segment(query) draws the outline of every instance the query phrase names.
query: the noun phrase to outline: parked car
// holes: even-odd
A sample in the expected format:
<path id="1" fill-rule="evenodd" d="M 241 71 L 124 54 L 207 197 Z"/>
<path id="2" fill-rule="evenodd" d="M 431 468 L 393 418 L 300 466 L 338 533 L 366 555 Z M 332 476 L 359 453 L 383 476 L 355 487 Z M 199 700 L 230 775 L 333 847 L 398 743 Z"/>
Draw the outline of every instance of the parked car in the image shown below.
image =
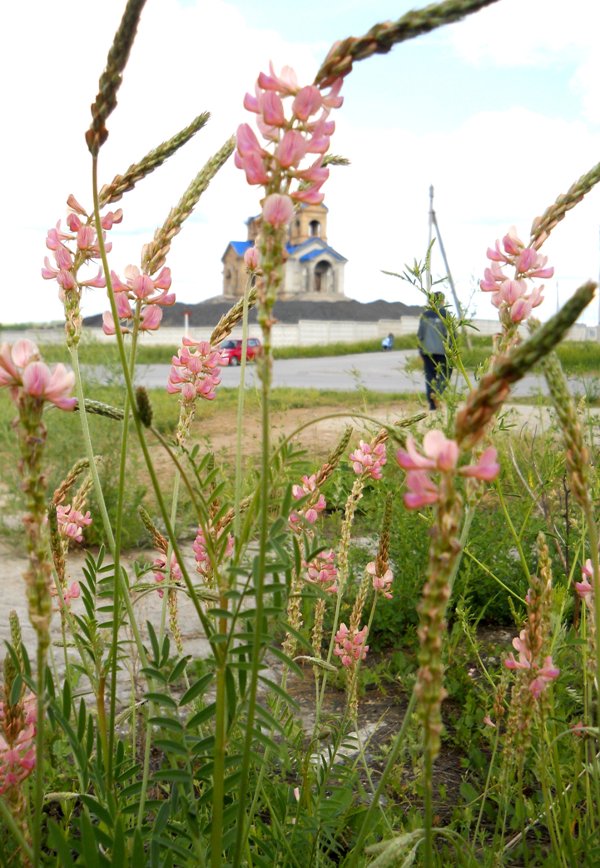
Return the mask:
<path id="1" fill-rule="evenodd" d="M 236 366 L 241 363 L 242 355 L 242 340 L 229 339 L 222 342 L 220 346 L 221 355 L 224 361 L 229 365 Z M 246 355 L 247 361 L 253 361 L 262 351 L 262 346 L 260 340 L 256 338 L 249 338 L 247 342 Z"/>

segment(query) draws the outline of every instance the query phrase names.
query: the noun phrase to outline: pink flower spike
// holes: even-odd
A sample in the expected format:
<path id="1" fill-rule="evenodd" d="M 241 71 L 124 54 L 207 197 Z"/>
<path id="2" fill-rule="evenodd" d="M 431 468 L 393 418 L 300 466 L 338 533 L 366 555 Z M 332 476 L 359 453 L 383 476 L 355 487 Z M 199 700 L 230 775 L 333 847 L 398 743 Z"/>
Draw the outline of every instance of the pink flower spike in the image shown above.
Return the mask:
<path id="1" fill-rule="evenodd" d="M 285 116 L 282 101 L 278 94 L 273 92 L 265 92 L 260 101 L 260 107 L 263 119 L 266 124 L 272 126 L 281 127 L 285 125 Z"/>
<path id="2" fill-rule="evenodd" d="M 539 669 L 536 678 L 530 683 L 529 688 L 535 699 L 537 699 L 545 689 L 547 685 L 560 676 L 560 670 L 554 666 L 551 656 L 545 657 L 543 667 Z"/>
<path id="3" fill-rule="evenodd" d="M 497 461 L 497 450 L 493 447 L 489 447 L 481 455 L 477 464 L 460 468 L 459 473 L 464 476 L 476 478 L 483 481 L 491 481 L 495 479 L 500 471 L 500 466 Z"/>
<path id="4" fill-rule="evenodd" d="M 321 183 L 303 190 L 299 190 L 291 194 L 292 199 L 297 202 L 301 202 L 314 205 L 319 204 L 324 200 L 324 194 L 320 192 Z"/>
<path id="5" fill-rule="evenodd" d="M 502 240 L 505 252 L 510 256 L 518 256 L 524 248 L 524 243 L 519 238 L 516 233 L 516 228 L 512 226 Z"/>
<path id="6" fill-rule="evenodd" d="M 292 106 L 292 110 L 295 116 L 300 120 L 305 121 L 319 110 L 324 102 L 320 91 L 318 87 L 312 85 L 304 87 L 299 91 L 294 100 Z"/>
<path id="7" fill-rule="evenodd" d="M 280 165 L 284 168 L 288 168 L 292 166 L 297 166 L 305 155 L 307 150 L 306 141 L 300 132 L 296 130 L 288 130 L 284 135 L 277 147 L 275 155 Z"/>
<path id="8" fill-rule="evenodd" d="M 237 149 L 241 157 L 243 157 L 249 154 L 255 154 L 262 158 L 264 153 L 260 146 L 257 138 L 251 127 L 247 124 L 241 124 L 238 128 L 236 136 Z"/>
<path id="9" fill-rule="evenodd" d="M 453 440 L 449 440 L 441 431 L 435 430 L 426 432 L 423 442 L 423 447 L 425 454 L 435 460 L 436 467 L 440 470 L 445 471 L 451 471 L 456 467 L 459 454 L 459 449 L 458 444 Z"/>
<path id="10" fill-rule="evenodd" d="M 244 263 L 249 271 L 254 271 L 258 269 L 260 265 L 260 255 L 258 249 L 254 246 L 247 249 L 244 254 Z"/>
<path id="11" fill-rule="evenodd" d="M 146 331 L 158 329 L 163 316 L 163 312 L 160 306 L 153 304 L 143 308 L 140 319 L 140 330 Z"/>
<path id="12" fill-rule="evenodd" d="M 593 592 L 593 588 L 591 584 L 584 577 L 583 581 L 574 583 L 575 588 L 579 597 L 584 600 L 591 599 Z"/>
<path id="13" fill-rule="evenodd" d="M 405 506 L 409 509 L 417 509 L 423 506 L 435 503 L 439 497 L 439 491 L 426 472 L 422 470 L 411 470 L 406 475 L 406 482 L 408 490 L 404 495 L 404 500 Z"/>
<path id="14" fill-rule="evenodd" d="M 40 353 L 36 344 L 28 339 L 22 339 L 15 342 L 12 348 L 12 360 L 19 368 L 25 368 L 30 362 L 40 360 Z"/>
<path id="15" fill-rule="evenodd" d="M 103 322 L 102 329 L 105 334 L 110 336 L 116 333 L 114 320 L 111 313 L 107 311 L 103 313 L 102 318 Z M 124 326 L 119 325 L 120 330 L 124 334 L 129 333 L 129 329 Z"/>
<path id="16" fill-rule="evenodd" d="M 127 295 L 123 293 L 119 293 L 115 295 L 115 300 L 118 316 L 121 319 L 133 318 L 133 312 Z"/>
<path id="17" fill-rule="evenodd" d="M 246 93 L 243 101 L 243 105 L 246 110 L 259 114 L 259 101 L 257 97 L 250 94 Z"/>
<path id="18" fill-rule="evenodd" d="M 101 219 L 101 225 L 104 230 L 110 230 L 115 223 L 117 224 L 122 222 L 123 217 L 123 213 L 122 209 L 118 209 L 114 212 L 107 212 Z"/>
<path id="19" fill-rule="evenodd" d="M 69 396 L 75 382 L 75 376 L 72 372 L 68 372 L 62 364 L 58 364 L 52 373 L 43 362 L 32 362 L 24 369 L 22 378 L 24 391 L 32 396 L 48 400 L 60 409 L 71 410 L 77 405 L 77 399 Z"/>
<path id="20" fill-rule="evenodd" d="M 332 84 L 329 93 L 323 96 L 323 103 L 326 108 L 332 109 L 339 108 L 343 104 L 344 100 L 339 94 L 343 84 L 343 78 L 339 76 Z"/>
<path id="21" fill-rule="evenodd" d="M 274 193 L 268 196 L 264 201 L 262 214 L 265 221 L 276 228 L 282 227 L 286 225 L 291 221 L 294 211 L 293 202 L 289 196 Z"/>
<path id="22" fill-rule="evenodd" d="M 153 283 L 155 288 L 161 290 L 166 290 L 170 289 L 172 281 L 171 275 L 171 271 L 169 267 L 163 267 L 156 278 L 153 279 Z"/>
<path id="23" fill-rule="evenodd" d="M 264 90 L 272 91 L 276 91 L 283 95 L 290 95 L 295 94 L 298 90 L 298 83 L 295 71 L 290 66 L 283 66 L 280 77 L 274 71 L 272 61 L 269 65 L 270 71 L 270 76 L 260 72 L 258 80 L 258 86 Z"/>
<path id="24" fill-rule="evenodd" d="M 80 281 L 80 286 L 84 286 L 96 288 L 103 288 L 107 285 L 103 274 L 101 270 L 99 270 L 95 278 L 90 279 L 85 281 Z"/>
<path id="25" fill-rule="evenodd" d="M 85 210 L 79 203 L 76 199 L 73 194 L 70 194 L 67 200 L 67 206 L 73 211 L 83 216 L 88 216 Z"/>

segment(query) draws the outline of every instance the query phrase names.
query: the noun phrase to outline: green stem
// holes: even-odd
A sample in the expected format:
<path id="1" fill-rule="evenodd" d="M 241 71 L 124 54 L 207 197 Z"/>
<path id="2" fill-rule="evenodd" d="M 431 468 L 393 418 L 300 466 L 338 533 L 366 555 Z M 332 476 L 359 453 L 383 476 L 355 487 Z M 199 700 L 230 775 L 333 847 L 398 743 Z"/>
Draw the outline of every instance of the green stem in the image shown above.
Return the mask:
<path id="1" fill-rule="evenodd" d="M 32 849 L 11 813 L 4 799 L 0 798 L 0 813 L 3 817 L 6 826 L 17 842 L 19 847 L 23 852 L 29 864 L 34 864 L 33 859 L 33 853 Z"/>
<path id="2" fill-rule="evenodd" d="M 181 477 L 178 468 L 175 469 L 170 515 L 171 525 L 175 530 L 179 496 L 179 492 Z M 166 628 L 166 621 L 169 598 L 169 592 L 166 591 L 163 595 L 161 610 L 161 616 L 159 636 L 159 643 L 162 643 Z M 169 540 L 167 550 L 165 557 L 165 575 L 170 585 L 171 575 L 171 570 L 170 566 L 173 549 L 171 540 Z"/>
<path id="3" fill-rule="evenodd" d="M 523 549 L 520 537 L 515 528 L 507 508 L 500 483 L 497 479 L 495 485 L 502 511 L 511 533 L 514 542 L 518 552 L 522 568 L 527 580 L 528 587 L 531 582 L 531 575 Z"/>
<path id="4" fill-rule="evenodd" d="M 242 498 L 243 468 L 242 463 L 243 418 L 245 399 L 245 374 L 248 321 L 248 294 L 250 287 L 250 278 L 247 283 L 243 301 L 242 326 L 242 365 L 240 373 L 240 385 L 238 391 L 238 395 L 236 415 L 236 443 L 235 466 L 234 505 L 234 537 L 239 544 L 241 519 L 240 510 L 240 505 Z"/>
<path id="5" fill-rule="evenodd" d="M 492 753 L 489 763 L 488 771 L 487 775 L 480 808 L 473 838 L 473 847 L 477 847 L 477 840 L 484 812 L 487 796 L 490 790 L 490 785 L 495 764 L 495 760 L 498 750 L 500 738 L 500 734 L 498 728 L 496 731 Z"/>
<path id="6" fill-rule="evenodd" d="M 596 697 L 597 724 L 600 733 L 600 636 L 600 565 L 598 529 L 594 517 L 591 503 L 588 499 L 584 513 L 587 526 L 593 575 L 593 592 L 596 639 L 595 655 Z"/>
<path id="7" fill-rule="evenodd" d="M 269 473 L 270 427 L 270 342 L 265 348 L 264 368 L 262 382 L 262 436 L 259 523 L 259 547 L 255 575 L 255 596 L 254 633 L 244 746 L 243 750 L 239 791 L 239 799 L 240 809 L 238 815 L 237 832 L 233 864 L 239 866 L 246 834 L 246 825 L 247 821 L 245 805 L 248 783 L 254 724 L 256 712 L 258 677 L 263 644 L 264 586 L 266 567 L 266 556 L 268 540 L 269 516 L 268 510 L 270 483 Z"/>
<path id="8" fill-rule="evenodd" d="M 37 677 L 36 686 L 37 692 L 36 715 L 36 765 L 34 795 L 32 846 L 33 853 L 32 863 L 35 867 L 41 864 L 42 813 L 44 797 L 44 769 L 45 759 L 44 755 L 45 739 L 45 703 L 44 698 L 45 686 L 46 649 L 38 634 L 37 647 Z"/>
<path id="9" fill-rule="evenodd" d="M 374 812 L 380 808 L 380 799 L 388 779 L 404 746 L 404 737 L 416 704 L 416 693 L 414 689 L 409 700 L 401 726 L 396 736 L 385 767 L 373 796 L 358 833 L 353 849 L 342 864 L 348 868 L 352 868 L 356 865 L 366 838 L 370 831 L 370 827 Z"/>
<path id="10" fill-rule="evenodd" d="M 433 756 L 429 739 L 425 738 L 424 745 L 424 856 L 424 862 L 425 868 L 432 868 L 433 864 L 433 760 Z"/>
<path id="11" fill-rule="evenodd" d="M 221 661 L 216 673 L 216 704 L 215 727 L 215 738 L 213 774 L 213 789 L 211 823 L 211 868 L 219 868 L 222 863 L 223 816 L 225 761 L 225 735 L 226 701 L 225 662 Z"/>
<path id="12" fill-rule="evenodd" d="M 105 760 L 107 771 L 107 789 L 112 789 L 113 778 L 115 729 L 114 724 L 116 713 L 118 661 L 118 647 L 120 620 L 120 583 L 117 577 L 121 574 L 121 565 L 120 560 L 122 540 L 124 496 L 125 490 L 126 468 L 129 426 L 129 401 L 126 395 L 123 408 L 123 422 L 121 438 L 115 537 L 113 601 L 113 625 L 112 630 L 111 655 L 110 704 L 107 749 L 107 754 Z M 137 326 L 133 333 L 129 362 L 131 373 L 134 369 L 137 340 Z"/>

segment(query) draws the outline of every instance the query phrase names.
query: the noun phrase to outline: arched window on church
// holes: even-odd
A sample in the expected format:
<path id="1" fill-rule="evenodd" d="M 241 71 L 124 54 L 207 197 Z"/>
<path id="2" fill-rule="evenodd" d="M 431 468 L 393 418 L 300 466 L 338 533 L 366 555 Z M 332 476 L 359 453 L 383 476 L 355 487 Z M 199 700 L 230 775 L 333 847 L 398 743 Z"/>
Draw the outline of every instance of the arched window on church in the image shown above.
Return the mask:
<path id="1" fill-rule="evenodd" d="M 333 271 L 330 263 L 325 260 L 321 260 L 316 265 L 314 271 L 314 291 L 328 294 L 333 291 Z"/>
<path id="2" fill-rule="evenodd" d="M 321 223 L 317 220 L 312 220 L 309 225 L 310 231 L 310 235 L 313 237 L 320 237 L 321 233 Z"/>

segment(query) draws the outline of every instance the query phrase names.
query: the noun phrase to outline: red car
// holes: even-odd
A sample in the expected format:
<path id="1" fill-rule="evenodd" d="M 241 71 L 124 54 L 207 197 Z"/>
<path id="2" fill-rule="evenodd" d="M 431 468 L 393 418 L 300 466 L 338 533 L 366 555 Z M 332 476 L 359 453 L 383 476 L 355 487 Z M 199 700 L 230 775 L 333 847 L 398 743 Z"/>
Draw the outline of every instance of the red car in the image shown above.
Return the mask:
<path id="1" fill-rule="evenodd" d="M 222 342 L 219 348 L 223 359 L 228 365 L 235 366 L 241 364 L 242 354 L 242 340 L 229 339 Z M 246 355 L 247 361 L 253 361 L 262 351 L 262 346 L 260 340 L 256 338 L 249 338 L 247 342 Z"/>

